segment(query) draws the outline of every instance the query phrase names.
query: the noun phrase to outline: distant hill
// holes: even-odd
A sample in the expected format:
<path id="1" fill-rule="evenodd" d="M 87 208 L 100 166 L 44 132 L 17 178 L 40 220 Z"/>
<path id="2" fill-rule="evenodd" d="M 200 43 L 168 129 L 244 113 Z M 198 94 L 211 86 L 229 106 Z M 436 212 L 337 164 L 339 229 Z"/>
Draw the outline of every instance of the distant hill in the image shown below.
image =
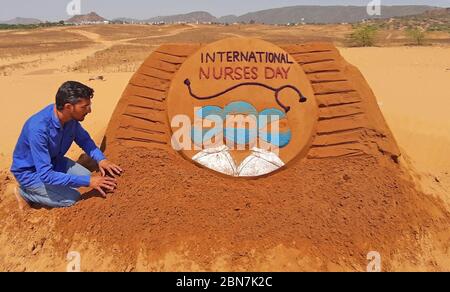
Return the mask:
<path id="1" fill-rule="evenodd" d="M 112 20 L 112 22 L 119 23 L 138 23 L 145 22 L 147 21 L 141 20 L 140 20 L 132 18 L 120 17 L 121 18 L 116 18 Z"/>
<path id="2" fill-rule="evenodd" d="M 239 17 L 235 15 L 225 15 L 227 16 L 223 16 L 219 18 L 218 17 L 218 22 L 223 23 L 235 23 L 239 21 Z"/>
<path id="3" fill-rule="evenodd" d="M 269 24 L 306 23 L 354 23 L 369 19 L 388 19 L 394 17 L 398 17 L 421 14 L 427 11 L 436 9 L 438 7 L 429 6 L 406 5 L 402 6 L 381 6 L 381 16 L 368 16 L 366 6 L 297 6 L 278 8 L 258 11 L 245 14 L 240 16 L 232 15 L 223 16 L 218 18 L 207 12 L 199 11 L 183 14 L 155 17 L 145 20 L 139 20 L 127 18 L 118 18 L 113 21 L 131 22 L 170 23 L 184 22 L 187 23 L 206 23 L 210 22 L 215 23 L 247 23 L 252 22 Z"/>
<path id="4" fill-rule="evenodd" d="M 90 23 L 103 22 L 108 20 L 100 16 L 96 13 L 95 12 L 91 12 L 91 13 L 83 15 L 78 15 L 74 16 L 66 21 L 66 23 L 73 23 L 77 24 L 86 23 Z"/>
<path id="5" fill-rule="evenodd" d="M 187 14 L 183 14 L 168 16 L 160 16 L 151 18 L 147 20 L 146 21 L 146 22 L 155 23 L 161 22 L 168 23 L 174 23 L 181 22 L 194 23 L 198 22 L 202 23 L 213 22 L 218 22 L 217 18 L 209 13 L 208 12 L 200 11 L 195 11 L 197 12 L 192 12 Z"/>
<path id="6" fill-rule="evenodd" d="M 353 23 L 365 20 L 388 19 L 393 18 L 413 16 L 417 15 L 423 18 L 444 18 L 448 17 L 450 8 L 441 8 L 423 5 L 405 5 L 401 6 L 381 6 L 381 16 L 368 16 L 366 6 L 295 6 L 278 8 L 258 11 L 245 14 L 240 16 L 232 15 L 223 16 L 219 18 L 205 11 L 197 11 L 185 14 L 153 17 L 145 20 L 140 20 L 129 18 L 120 18 L 114 19 L 114 22 L 138 23 L 144 22 L 151 23 L 176 23 L 180 22 L 189 23 L 248 23 L 252 22 L 270 24 L 307 23 Z M 106 21 L 108 20 L 100 16 L 96 12 L 92 12 L 84 15 L 76 15 L 65 22 L 78 24 L 85 23 L 97 23 Z M 18 17 L 3 23 L 7 24 L 38 24 L 43 22 L 38 19 Z"/>
<path id="7" fill-rule="evenodd" d="M 272 9 L 248 13 L 237 18 L 236 22 L 247 22 L 254 21 L 258 23 L 275 24 L 298 23 L 302 22 L 309 23 L 352 23 L 359 22 L 366 19 L 383 18 L 385 19 L 395 17 L 420 14 L 436 8 L 431 6 L 408 6 L 381 6 L 381 16 L 368 16 L 366 7 L 356 6 L 296 6 Z"/>
<path id="8" fill-rule="evenodd" d="M 16 25 L 26 25 L 37 24 L 42 23 L 42 21 L 38 19 L 32 18 L 27 18 L 17 17 L 13 19 L 6 21 L 0 21 L 1 24 Z"/>
<path id="9" fill-rule="evenodd" d="M 441 17 L 448 18 L 450 15 L 450 8 L 436 8 L 438 9 L 429 10 L 423 13 L 422 16 L 427 17 Z"/>
<path id="10" fill-rule="evenodd" d="M 379 25 L 384 28 L 391 29 L 405 29 L 419 27 L 425 30 L 432 31 L 446 31 L 450 32 L 450 8 L 442 8 L 430 10 L 420 14 L 409 16 L 397 17 L 386 20 L 372 20 L 370 21 Z"/>

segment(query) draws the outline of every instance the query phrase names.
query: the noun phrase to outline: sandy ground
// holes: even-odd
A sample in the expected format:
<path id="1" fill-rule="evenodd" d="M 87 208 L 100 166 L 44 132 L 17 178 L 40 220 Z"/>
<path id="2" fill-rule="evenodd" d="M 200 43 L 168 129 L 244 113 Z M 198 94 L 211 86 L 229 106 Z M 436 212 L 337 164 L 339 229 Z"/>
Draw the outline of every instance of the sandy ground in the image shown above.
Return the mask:
<path id="1" fill-rule="evenodd" d="M 424 191 L 447 202 L 450 209 L 450 156 L 447 151 L 450 146 L 450 120 L 447 112 L 450 105 L 448 98 L 450 90 L 450 47 L 428 46 L 422 47 L 343 48 L 339 49 L 345 59 L 359 68 L 375 92 L 381 109 L 403 152 L 403 161 L 405 166 L 409 167 Z M 80 65 L 90 57 L 97 56 L 106 64 L 109 58 L 101 59 L 106 54 L 115 54 L 116 59 L 122 56 L 121 50 L 114 50 L 119 45 L 127 45 L 141 49 L 140 56 L 147 56 L 155 46 L 152 42 L 159 37 L 168 38 L 172 41 L 179 35 L 182 40 L 195 32 L 196 27 L 178 27 L 172 30 L 160 31 L 158 36 L 146 35 L 126 35 L 118 39 L 103 36 L 101 30 L 77 28 L 70 31 L 84 38 L 89 44 L 81 48 L 68 51 L 58 51 L 47 53 L 44 58 L 31 55 L 0 58 L 0 66 L 5 66 L 35 61 L 32 66 L 24 65 L 6 76 L 0 75 L 0 107 L 2 111 L 0 122 L 3 126 L 0 135 L 0 172 L 7 172 L 11 162 L 11 156 L 18 136 L 23 124 L 31 115 L 54 101 L 54 96 L 58 88 L 64 81 L 75 80 L 85 83 L 95 89 L 95 97 L 93 101 L 93 111 L 83 124 L 97 143 L 100 142 L 116 104 L 133 73 L 132 71 L 122 72 L 102 72 L 98 63 L 91 71 Z M 247 29 L 247 33 L 237 30 L 221 32 L 223 36 L 247 35 L 251 29 Z M 80 152 L 76 146 L 70 152 L 69 156 L 75 158 Z M 104 76 L 105 81 L 88 79 L 99 75 Z M 82 68 L 77 72 L 70 68 Z M 148 46 L 138 47 L 142 42 Z"/>
<path id="2" fill-rule="evenodd" d="M 382 111 L 402 150 L 405 159 L 420 177 L 420 181 L 427 192 L 444 192 L 446 200 L 450 200 L 450 156 L 448 152 L 450 145 L 450 119 L 448 114 L 450 86 L 450 47 L 398 47 L 396 48 L 361 48 L 341 49 L 342 55 L 351 63 L 357 66 L 365 76 L 375 93 Z"/>

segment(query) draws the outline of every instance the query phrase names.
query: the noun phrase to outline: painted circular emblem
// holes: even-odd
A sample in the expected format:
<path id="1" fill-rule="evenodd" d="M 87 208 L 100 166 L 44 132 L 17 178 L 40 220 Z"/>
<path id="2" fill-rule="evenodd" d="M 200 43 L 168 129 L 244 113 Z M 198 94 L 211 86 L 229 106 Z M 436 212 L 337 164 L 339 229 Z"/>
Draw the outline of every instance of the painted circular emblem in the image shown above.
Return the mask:
<path id="1" fill-rule="evenodd" d="M 205 167 L 224 174 L 237 177 L 255 177 L 265 175 L 283 167 L 294 159 L 305 155 L 312 139 L 317 121 L 318 111 L 313 91 L 304 72 L 291 55 L 273 44 L 257 39 L 233 38 L 219 41 L 203 47 L 187 59 L 180 68 L 172 81 L 167 100 L 168 117 L 172 131 L 172 146 L 187 158 Z"/>

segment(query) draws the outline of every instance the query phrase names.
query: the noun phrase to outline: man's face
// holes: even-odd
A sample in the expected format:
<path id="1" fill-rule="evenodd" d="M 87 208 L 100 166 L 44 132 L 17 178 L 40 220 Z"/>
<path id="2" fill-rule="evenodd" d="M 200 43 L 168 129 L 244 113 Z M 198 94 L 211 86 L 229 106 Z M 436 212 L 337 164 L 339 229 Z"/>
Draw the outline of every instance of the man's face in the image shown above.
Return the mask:
<path id="1" fill-rule="evenodd" d="M 66 104 L 67 109 L 68 109 L 72 119 L 80 122 L 83 121 L 88 114 L 91 113 L 91 99 L 87 98 L 88 99 L 82 98 L 81 98 L 77 104 L 73 105 L 70 104 Z"/>

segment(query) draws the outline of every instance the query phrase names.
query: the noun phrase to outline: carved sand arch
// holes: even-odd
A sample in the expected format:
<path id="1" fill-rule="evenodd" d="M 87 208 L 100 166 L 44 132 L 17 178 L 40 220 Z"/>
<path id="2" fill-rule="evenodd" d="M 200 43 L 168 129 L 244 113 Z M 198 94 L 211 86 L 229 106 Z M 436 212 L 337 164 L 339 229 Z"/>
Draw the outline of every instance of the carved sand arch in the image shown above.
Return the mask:
<path id="1" fill-rule="evenodd" d="M 373 92 L 358 69 L 346 62 L 332 44 L 324 43 L 311 43 L 295 45 L 280 45 L 280 47 L 290 54 L 304 71 L 314 92 L 314 97 L 318 106 L 318 114 L 316 130 L 312 138 L 312 143 L 307 152 L 306 159 L 316 159 L 355 156 L 367 154 L 386 154 L 396 161 L 401 153 L 382 115 Z M 152 149 L 159 149 L 172 152 L 170 125 L 167 118 L 167 97 L 171 82 L 183 63 L 204 45 L 198 44 L 167 44 L 159 47 L 147 58 L 131 79 L 122 96 L 113 114 L 106 133 L 106 149 L 120 145 L 126 147 L 140 146 Z"/>

